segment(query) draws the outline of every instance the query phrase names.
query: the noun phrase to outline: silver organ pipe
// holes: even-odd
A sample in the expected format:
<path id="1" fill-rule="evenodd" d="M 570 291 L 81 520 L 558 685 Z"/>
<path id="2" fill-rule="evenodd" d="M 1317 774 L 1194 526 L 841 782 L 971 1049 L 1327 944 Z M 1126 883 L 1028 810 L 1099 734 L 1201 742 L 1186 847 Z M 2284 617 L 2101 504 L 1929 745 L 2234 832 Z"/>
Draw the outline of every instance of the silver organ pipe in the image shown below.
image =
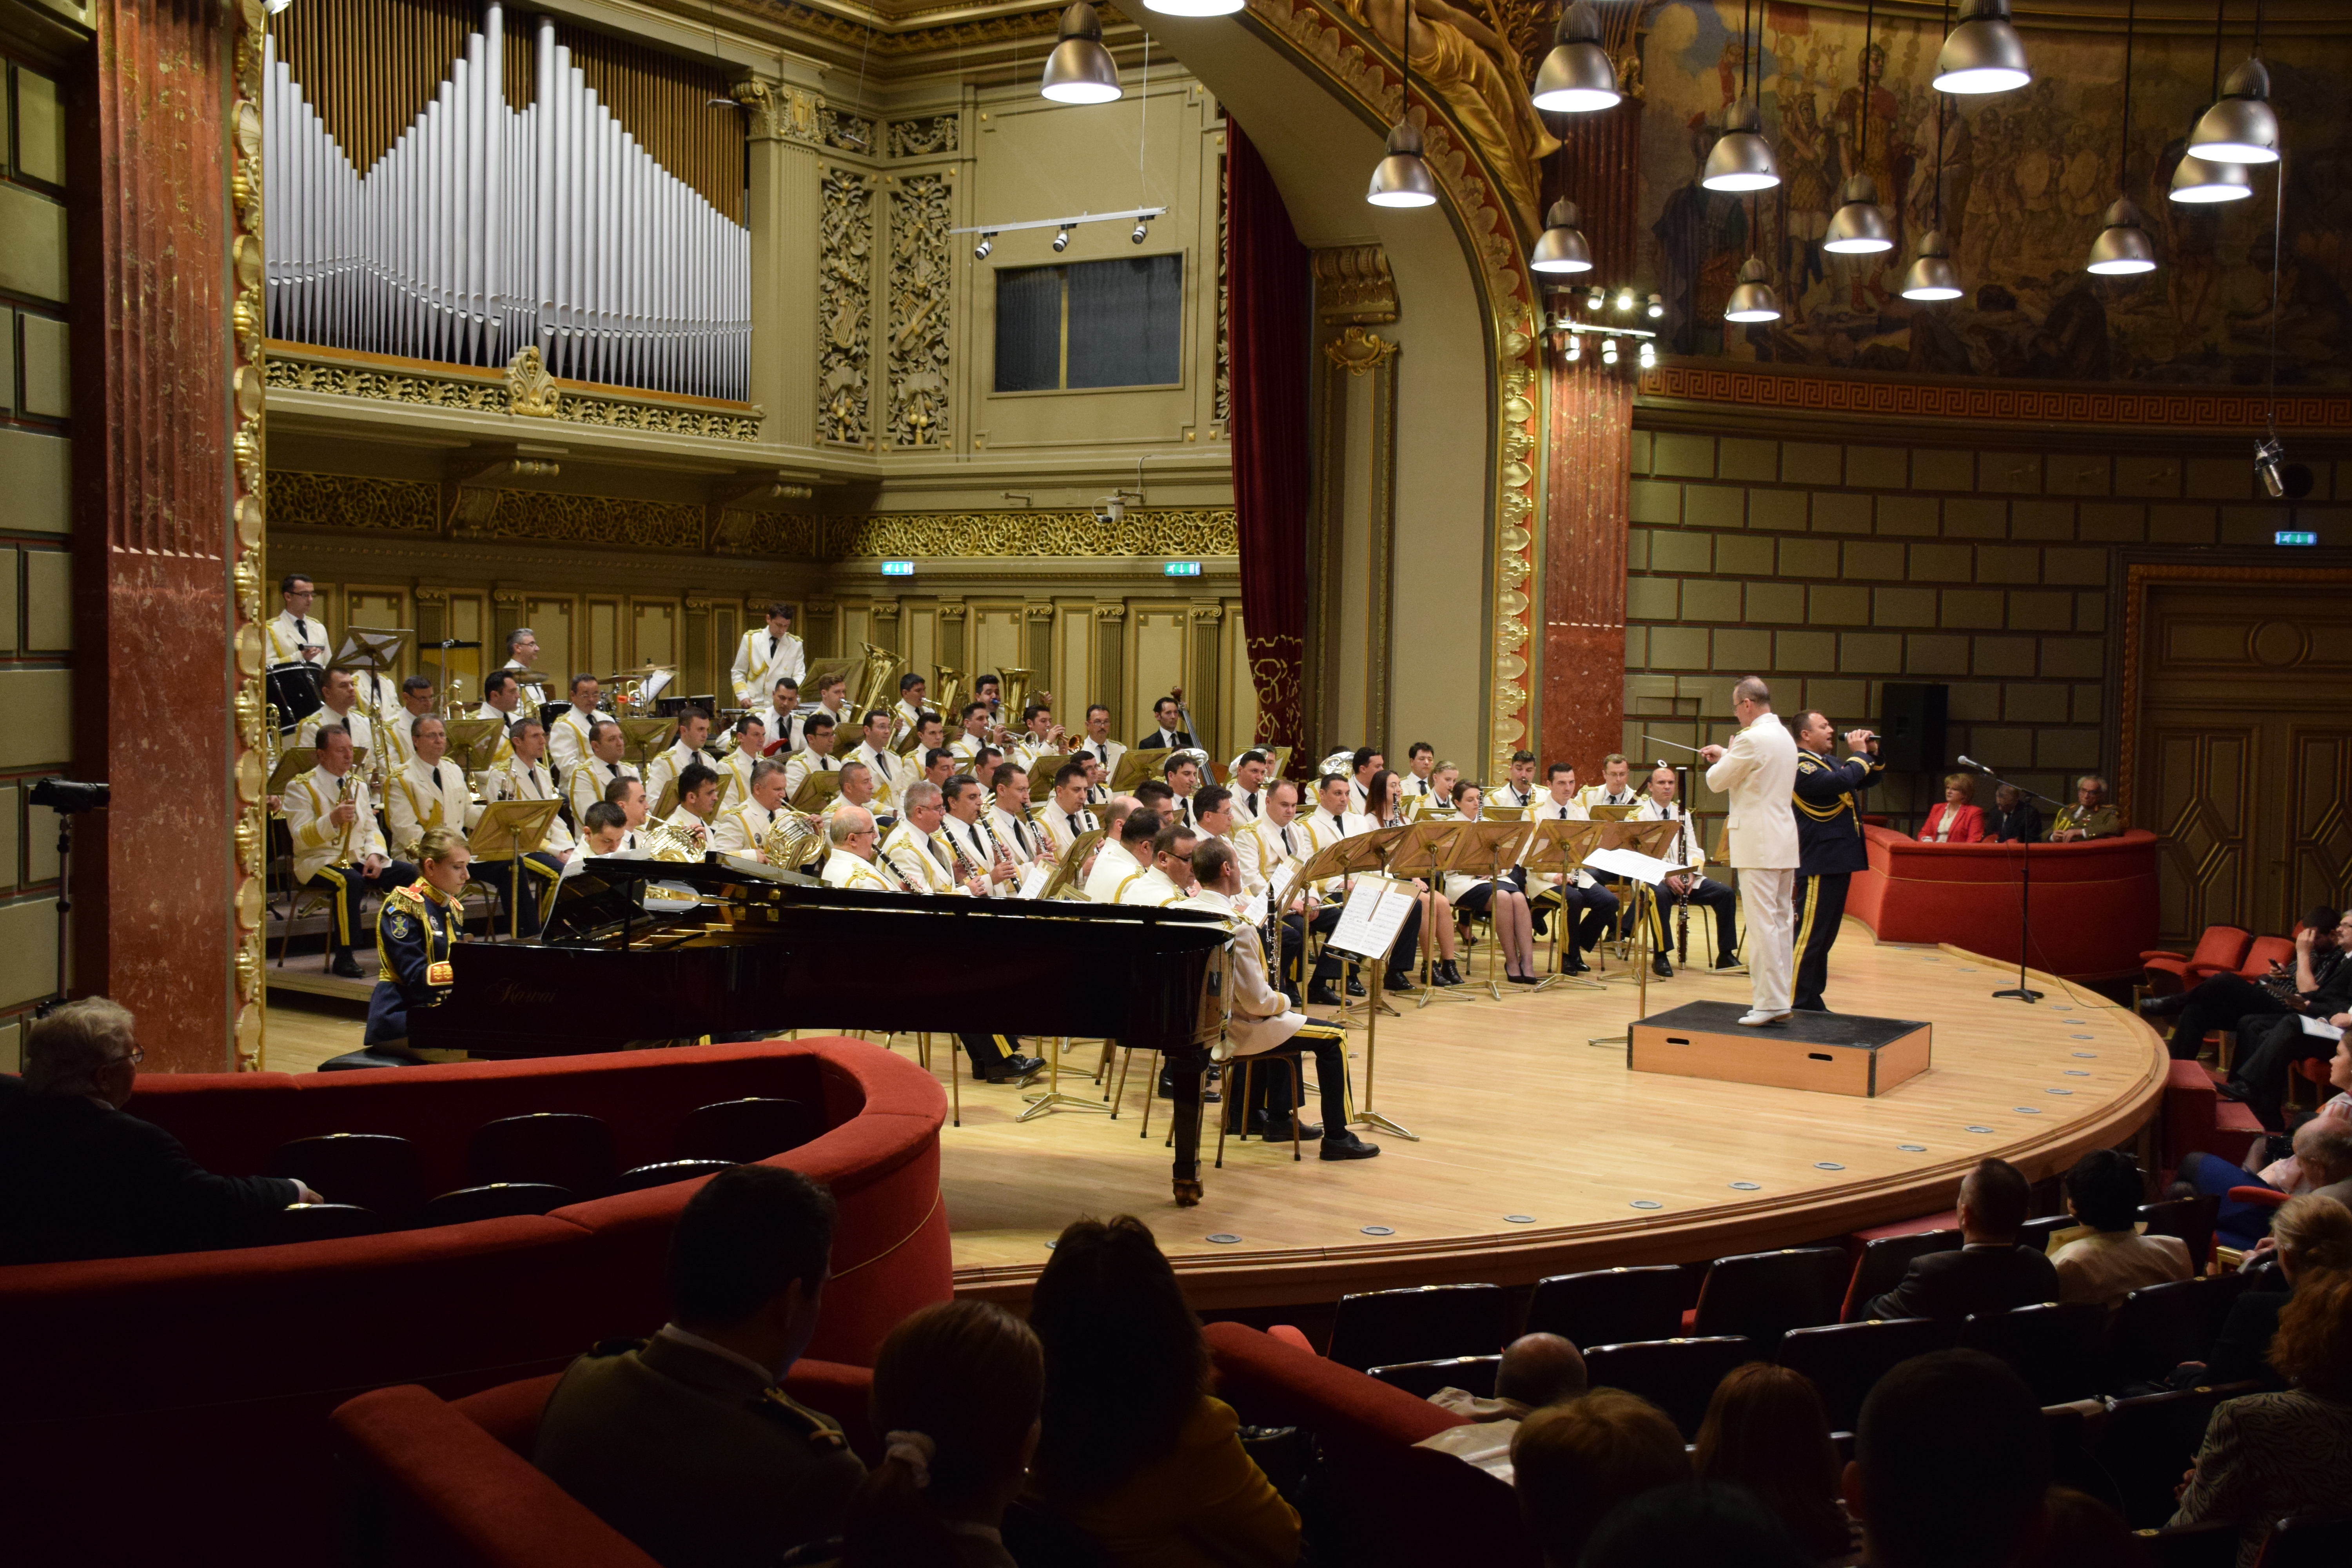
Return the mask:
<path id="1" fill-rule="evenodd" d="M 545 15 L 513 41 L 531 50 L 531 103 L 519 111 L 508 102 L 504 5 L 489 0 L 427 102 L 364 174 L 357 171 L 271 35 L 264 44 L 269 331 L 278 339 L 427 360 L 498 366 L 533 342 L 556 377 L 740 400 L 749 395 L 750 233 L 642 146 L 601 100 Z"/>

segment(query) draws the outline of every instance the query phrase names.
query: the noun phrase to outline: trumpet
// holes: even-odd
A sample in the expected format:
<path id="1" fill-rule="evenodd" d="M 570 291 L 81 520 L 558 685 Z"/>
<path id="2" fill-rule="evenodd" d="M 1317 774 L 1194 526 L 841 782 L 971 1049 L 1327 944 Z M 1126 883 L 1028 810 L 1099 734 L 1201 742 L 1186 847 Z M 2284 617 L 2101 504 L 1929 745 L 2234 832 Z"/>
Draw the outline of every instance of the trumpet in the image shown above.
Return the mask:
<path id="1" fill-rule="evenodd" d="M 334 867 L 341 868 L 353 863 L 351 849 L 352 837 L 357 826 L 358 817 L 355 811 L 352 820 L 345 824 L 336 857 L 331 863 Z M 352 804 L 353 784 L 348 770 L 340 781 L 337 806 Z"/>

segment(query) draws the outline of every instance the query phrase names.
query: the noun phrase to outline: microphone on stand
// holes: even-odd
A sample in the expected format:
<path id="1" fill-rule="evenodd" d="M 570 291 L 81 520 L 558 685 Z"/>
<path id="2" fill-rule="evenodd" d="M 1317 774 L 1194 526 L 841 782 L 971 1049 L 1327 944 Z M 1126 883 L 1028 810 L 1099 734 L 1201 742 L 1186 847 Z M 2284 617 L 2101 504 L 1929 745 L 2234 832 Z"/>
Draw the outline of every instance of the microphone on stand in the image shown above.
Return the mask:
<path id="1" fill-rule="evenodd" d="M 1990 773 L 1991 770 L 1964 754 L 1960 754 L 1957 759 L 1958 763 L 1962 766 L 1974 770 Z"/>

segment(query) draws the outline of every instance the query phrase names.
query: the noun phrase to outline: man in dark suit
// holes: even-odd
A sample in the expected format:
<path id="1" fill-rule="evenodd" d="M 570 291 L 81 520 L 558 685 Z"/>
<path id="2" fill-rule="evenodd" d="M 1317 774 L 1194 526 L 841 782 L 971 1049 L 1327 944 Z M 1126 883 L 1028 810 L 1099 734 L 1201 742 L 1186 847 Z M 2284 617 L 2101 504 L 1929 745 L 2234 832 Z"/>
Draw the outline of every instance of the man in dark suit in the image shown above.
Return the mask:
<path id="1" fill-rule="evenodd" d="M 1913 1260 L 1899 1285 L 1866 1304 L 1864 1316 L 1873 1319 L 1928 1318 L 1952 1320 L 2058 1300 L 2059 1285 L 2054 1268 L 2044 1254 L 2015 1245 L 2017 1235 L 2027 1216 L 2032 1189 L 2023 1173 L 2004 1161 L 1988 1158 L 1961 1181 L 1958 1209 L 1965 1244 L 1959 1250 L 1928 1254 Z"/>
<path id="2" fill-rule="evenodd" d="M 1154 705 L 1157 730 L 1138 741 L 1137 750 L 1192 748 L 1198 744 L 1190 731 L 1181 728 L 1182 719 L 1180 694 L 1160 698 Z"/>
<path id="3" fill-rule="evenodd" d="M 131 1014 L 109 999 L 94 997 L 68 1003 L 29 1026 L 22 1079 L 0 1078 L 0 1264 L 37 1263 L 152 1255 L 254 1243 L 271 1215 L 296 1202 L 322 1201 L 301 1183 L 278 1177 L 220 1177 L 200 1168 L 169 1132 L 121 1110 L 131 1098 L 141 1060 Z"/>
<path id="4" fill-rule="evenodd" d="M 1830 951 L 1839 934 L 1852 875 L 1868 868 L 1859 803 L 1860 794 L 1878 782 L 1885 770 L 1875 754 L 1878 740 L 1862 729 L 1845 736 L 1852 755 L 1842 764 L 1834 759 L 1835 734 L 1829 719 L 1818 710 L 1800 713 L 1796 731 L 1800 756 L 1792 797 L 1801 847 L 1794 897 L 1795 920 L 1793 1005 L 1800 1010 L 1828 1011 L 1823 997 Z"/>

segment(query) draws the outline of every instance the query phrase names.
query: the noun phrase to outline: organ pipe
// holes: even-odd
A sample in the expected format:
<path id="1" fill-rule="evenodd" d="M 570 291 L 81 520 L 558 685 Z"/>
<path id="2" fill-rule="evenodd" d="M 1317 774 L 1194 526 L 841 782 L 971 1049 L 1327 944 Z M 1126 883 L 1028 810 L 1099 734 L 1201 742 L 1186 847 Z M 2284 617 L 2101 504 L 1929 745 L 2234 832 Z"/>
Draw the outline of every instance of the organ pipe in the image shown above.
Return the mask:
<path id="1" fill-rule="evenodd" d="M 651 51 L 583 36 L 577 52 L 545 15 L 513 41 L 530 51 L 530 69 L 509 60 L 503 4 L 486 0 L 476 16 L 441 0 L 318 0 L 310 33 L 272 25 L 264 45 L 269 331 L 289 341 L 459 363 L 499 365 L 534 343 L 556 377 L 740 400 L 749 395 L 750 235 L 741 223 L 740 124 L 701 105 L 709 87 Z M 630 126 L 646 127 L 687 169 L 685 178 L 647 148 Z"/>

